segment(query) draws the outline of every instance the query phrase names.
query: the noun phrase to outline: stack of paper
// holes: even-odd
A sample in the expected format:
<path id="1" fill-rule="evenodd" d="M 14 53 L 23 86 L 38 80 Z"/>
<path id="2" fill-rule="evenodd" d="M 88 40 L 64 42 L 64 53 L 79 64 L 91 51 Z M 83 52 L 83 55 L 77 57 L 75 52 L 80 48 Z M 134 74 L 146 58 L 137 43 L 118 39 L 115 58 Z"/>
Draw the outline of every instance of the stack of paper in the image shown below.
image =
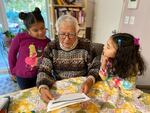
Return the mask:
<path id="1" fill-rule="evenodd" d="M 90 100 L 89 96 L 88 98 L 84 93 L 75 93 L 71 94 L 68 94 L 62 95 L 58 98 L 54 100 L 51 100 L 48 104 L 47 108 L 47 112 L 55 110 L 66 106 L 78 103 Z"/>
<path id="2" fill-rule="evenodd" d="M 0 111 L 3 109 L 8 109 L 10 99 L 9 95 L 8 97 L 4 97 L 0 98 Z"/>

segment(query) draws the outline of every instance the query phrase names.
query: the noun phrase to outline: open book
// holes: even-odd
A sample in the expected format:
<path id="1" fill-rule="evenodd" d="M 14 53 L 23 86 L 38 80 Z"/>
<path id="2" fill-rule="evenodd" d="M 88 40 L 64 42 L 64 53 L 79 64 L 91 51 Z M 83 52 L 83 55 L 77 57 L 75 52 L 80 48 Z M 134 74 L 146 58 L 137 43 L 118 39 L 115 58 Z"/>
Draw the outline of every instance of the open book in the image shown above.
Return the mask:
<path id="1" fill-rule="evenodd" d="M 62 95 L 58 98 L 54 100 L 49 101 L 47 108 L 47 112 L 55 110 L 66 106 L 78 103 L 90 100 L 90 98 L 83 93 L 74 93 L 72 94 L 68 94 Z"/>

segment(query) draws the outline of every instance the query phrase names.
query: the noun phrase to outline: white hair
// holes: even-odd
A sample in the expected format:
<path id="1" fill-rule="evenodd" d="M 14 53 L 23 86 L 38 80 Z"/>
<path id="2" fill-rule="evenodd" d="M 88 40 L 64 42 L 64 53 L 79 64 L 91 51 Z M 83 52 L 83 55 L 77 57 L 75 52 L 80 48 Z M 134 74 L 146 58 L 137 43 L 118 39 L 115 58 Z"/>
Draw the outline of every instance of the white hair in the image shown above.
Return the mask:
<path id="1" fill-rule="evenodd" d="M 69 23 L 71 23 L 75 28 L 77 33 L 79 29 L 79 27 L 78 22 L 76 18 L 72 16 L 67 14 L 68 15 L 64 15 L 60 16 L 56 22 L 55 27 L 56 27 L 56 31 L 59 32 L 60 25 L 64 22 Z"/>

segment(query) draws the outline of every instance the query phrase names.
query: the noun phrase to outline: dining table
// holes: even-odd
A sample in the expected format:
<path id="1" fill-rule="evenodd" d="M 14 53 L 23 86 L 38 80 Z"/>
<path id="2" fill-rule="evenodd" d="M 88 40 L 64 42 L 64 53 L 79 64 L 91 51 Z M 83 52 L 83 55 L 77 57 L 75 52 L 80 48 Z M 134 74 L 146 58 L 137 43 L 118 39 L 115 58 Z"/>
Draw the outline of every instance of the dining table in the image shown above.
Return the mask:
<path id="1" fill-rule="evenodd" d="M 85 102 L 86 107 L 82 107 L 82 103 L 78 103 L 64 107 L 48 112 L 50 113 L 150 113 L 150 94 L 144 92 L 136 88 L 131 90 L 127 90 L 123 89 L 119 92 L 117 88 L 110 88 L 106 82 L 104 81 L 97 81 L 92 87 L 87 95 L 90 99 L 89 101 Z M 10 100 L 8 113 L 47 113 L 47 103 L 46 103 L 41 99 L 40 94 L 37 87 L 32 87 L 34 88 L 24 89 L 26 90 L 21 90 L 11 93 L 5 95 L 1 95 L 0 97 L 9 96 L 10 96 Z M 76 78 L 72 78 L 60 80 L 56 82 L 55 83 L 50 90 L 50 92 L 54 95 L 58 95 L 56 96 L 74 93 L 80 93 L 83 82 L 86 80 L 86 77 L 74 77 Z"/>

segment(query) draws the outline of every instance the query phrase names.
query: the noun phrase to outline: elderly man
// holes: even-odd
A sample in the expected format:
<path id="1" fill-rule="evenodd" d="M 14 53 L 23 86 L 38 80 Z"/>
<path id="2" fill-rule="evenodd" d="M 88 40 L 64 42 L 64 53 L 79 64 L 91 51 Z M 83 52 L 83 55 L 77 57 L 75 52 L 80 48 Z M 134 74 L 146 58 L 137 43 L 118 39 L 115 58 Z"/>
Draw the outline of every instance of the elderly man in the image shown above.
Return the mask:
<path id="1" fill-rule="evenodd" d="M 85 82 L 83 84 L 81 90 L 83 93 L 87 94 L 89 90 L 94 83 L 98 76 L 98 69 L 93 66 L 94 62 L 93 58 L 94 58 L 92 51 L 91 44 L 91 42 L 84 38 L 80 39 L 77 37 L 79 29 L 78 23 L 76 19 L 76 18 L 73 17 L 69 15 L 63 15 L 57 20 L 56 24 L 56 28 L 58 36 L 58 39 L 48 44 L 44 54 L 43 60 L 40 66 L 39 67 L 39 72 L 37 76 L 37 86 L 39 89 L 40 94 L 41 92 L 41 98 L 46 102 L 47 102 L 55 97 L 49 91 L 55 81 L 68 78 L 82 76 L 86 76 L 87 78 Z"/>

